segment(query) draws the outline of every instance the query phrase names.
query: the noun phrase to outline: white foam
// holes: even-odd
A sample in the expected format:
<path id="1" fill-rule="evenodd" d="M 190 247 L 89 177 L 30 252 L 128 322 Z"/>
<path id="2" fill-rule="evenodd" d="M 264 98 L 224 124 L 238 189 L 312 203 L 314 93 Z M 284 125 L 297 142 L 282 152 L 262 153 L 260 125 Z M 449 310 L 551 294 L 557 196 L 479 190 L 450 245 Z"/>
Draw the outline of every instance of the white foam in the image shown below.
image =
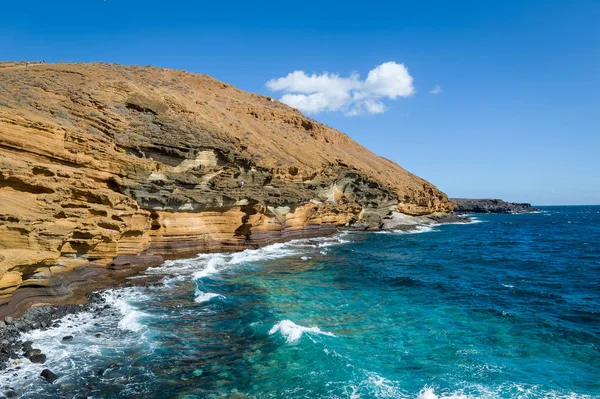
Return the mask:
<path id="1" fill-rule="evenodd" d="M 572 392 L 560 392 L 553 390 L 548 391 L 541 390 L 539 386 L 533 385 L 513 383 L 508 383 L 496 387 L 492 387 L 476 384 L 470 385 L 462 389 L 449 392 L 444 392 L 436 393 L 434 388 L 426 386 L 417 394 L 416 399 L 495 399 L 499 397 L 504 397 L 529 398 L 566 399 L 592 399 L 593 397 L 589 395 L 583 395 Z"/>
<path id="2" fill-rule="evenodd" d="M 435 227 L 439 226 L 439 224 L 433 224 L 429 225 L 417 225 L 414 229 L 406 230 L 396 230 L 382 231 L 377 233 L 383 233 L 408 234 L 418 234 L 431 232 L 435 232 L 440 231 L 435 229 Z"/>
<path id="3" fill-rule="evenodd" d="M 10 373 L 0 373 L 0 386 L 11 385 L 21 392 L 26 391 L 29 398 L 43 393 L 43 386 L 38 377 L 43 368 L 50 368 L 61 378 L 66 376 L 70 379 L 77 375 L 89 373 L 89 369 L 97 366 L 98 359 L 104 357 L 111 358 L 123 353 L 125 349 L 142 343 L 146 344 L 147 340 L 139 331 L 146 330 L 140 319 L 147 315 L 126 301 L 143 301 L 147 298 L 140 287 L 131 287 L 106 291 L 102 294 L 110 308 L 98 311 L 86 311 L 66 316 L 59 320 L 57 326 L 44 330 L 38 329 L 21 334 L 19 339 L 23 341 L 32 341 L 34 348 L 39 349 L 48 357 L 44 365 L 33 363 L 24 358 L 12 361 Z M 61 338 L 69 335 L 73 336 L 73 340 L 65 341 Z M 100 338 L 94 335 L 101 331 Z M 19 370 L 14 369 L 18 365 Z M 113 312 L 117 309 L 118 313 Z"/>
<path id="4" fill-rule="evenodd" d="M 365 378 L 360 380 L 357 385 L 350 385 L 351 392 L 346 392 L 351 399 L 357 399 L 365 397 L 386 398 L 402 398 L 404 399 L 408 397 L 401 389 L 398 383 L 391 381 L 375 372 L 362 369 L 356 369 L 360 372 L 365 374 Z M 354 367 L 349 362 L 348 367 Z"/>
<path id="5" fill-rule="evenodd" d="M 343 232 L 339 234 L 331 237 L 323 237 L 317 240 L 319 241 L 317 245 L 320 248 L 325 248 L 350 242 L 350 240 L 342 238 L 348 235 L 350 233 L 344 232 Z"/>
<path id="6" fill-rule="evenodd" d="M 220 294 L 207 292 L 200 291 L 199 289 L 196 289 L 195 296 L 195 301 L 196 303 L 200 303 L 209 302 L 211 299 L 216 298 L 225 299 L 226 297 Z"/>
<path id="7" fill-rule="evenodd" d="M 229 264 L 234 265 L 265 260 L 274 259 L 297 254 L 298 252 L 292 248 L 294 244 L 292 242 L 288 243 L 279 243 L 273 244 L 257 249 L 248 249 L 241 252 L 233 253 L 230 256 Z"/>
<path id="8" fill-rule="evenodd" d="M 289 320 L 283 320 L 273 326 L 269 332 L 269 335 L 273 335 L 279 331 L 286 339 L 287 343 L 294 343 L 298 342 L 304 333 L 308 333 L 320 335 L 324 335 L 332 337 L 336 337 L 333 333 L 329 332 L 324 332 L 318 327 L 306 327 L 298 325 L 293 322 Z"/>
<path id="9" fill-rule="evenodd" d="M 470 218 L 471 222 L 469 223 L 451 223 L 454 224 L 461 224 L 465 225 L 474 224 L 483 223 L 484 221 L 479 219 L 475 217 L 472 217 Z"/>
<path id="10" fill-rule="evenodd" d="M 441 397 L 436 394 L 433 388 L 428 387 L 424 387 L 417 396 L 417 399 L 469 399 L 469 396 L 463 394 L 459 392 L 455 393 L 451 393 L 448 395 L 444 395 Z"/>
<path id="11" fill-rule="evenodd" d="M 122 290 L 116 290 L 106 291 L 102 294 L 108 304 L 113 306 L 121 313 L 123 317 L 118 323 L 118 327 L 122 330 L 128 330 L 134 332 L 139 332 L 146 327 L 139 320 L 147 315 L 134 307 L 128 303 L 127 299 L 131 300 L 140 299 L 140 293 L 139 291 L 120 289 Z"/>
<path id="12" fill-rule="evenodd" d="M 302 255 L 303 260 L 311 259 L 310 254 L 305 254 L 319 249 L 350 242 L 342 237 L 348 236 L 348 232 L 342 232 L 332 236 L 292 240 L 285 243 L 277 243 L 256 249 L 247 249 L 241 252 L 225 253 L 201 254 L 191 259 L 169 260 L 158 266 L 147 269 L 144 274 L 159 275 L 165 275 L 162 286 L 153 289 L 165 289 L 191 277 L 196 280 L 215 275 L 230 267 L 250 263 L 292 256 Z M 324 249 L 319 253 L 326 254 L 328 250 Z"/>
<path id="13" fill-rule="evenodd" d="M 213 254 L 209 259 L 206 265 L 203 269 L 198 271 L 193 274 L 193 279 L 200 279 L 212 275 L 216 274 L 220 271 L 216 268 L 222 268 L 225 263 L 225 256 L 221 254 Z"/>

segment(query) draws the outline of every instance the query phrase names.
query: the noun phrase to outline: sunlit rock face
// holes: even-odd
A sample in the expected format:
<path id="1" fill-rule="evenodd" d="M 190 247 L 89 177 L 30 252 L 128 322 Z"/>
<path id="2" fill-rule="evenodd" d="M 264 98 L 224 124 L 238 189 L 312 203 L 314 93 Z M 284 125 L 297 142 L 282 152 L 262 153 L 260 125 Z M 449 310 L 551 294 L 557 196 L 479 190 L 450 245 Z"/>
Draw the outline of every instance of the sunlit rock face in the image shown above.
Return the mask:
<path id="1" fill-rule="evenodd" d="M 394 212 L 417 215 L 450 212 L 455 205 L 437 188 L 388 160 L 378 157 L 340 132 L 308 118 L 296 110 L 264 96 L 245 92 L 207 76 L 159 68 L 96 64 L 47 64 L 24 66 L 5 62 L 0 69 L 0 317 L 21 312 L 30 304 L 77 300 L 83 290 L 116 282 L 123 277 L 164 260 L 204 252 L 238 250 L 284 240 L 328 234 L 343 226 L 364 229 L 380 229 L 384 217 Z"/>

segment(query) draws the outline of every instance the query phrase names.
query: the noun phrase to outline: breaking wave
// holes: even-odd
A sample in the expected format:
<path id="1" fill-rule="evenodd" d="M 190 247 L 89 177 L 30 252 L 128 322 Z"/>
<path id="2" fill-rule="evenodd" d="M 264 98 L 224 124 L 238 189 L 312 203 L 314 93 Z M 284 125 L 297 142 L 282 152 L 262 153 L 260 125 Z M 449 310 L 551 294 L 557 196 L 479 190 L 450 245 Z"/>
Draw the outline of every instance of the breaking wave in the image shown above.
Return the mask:
<path id="1" fill-rule="evenodd" d="M 283 320 L 273 326 L 269 331 L 269 335 L 272 335 L 278 332 L 285 338 L 287 343 L 297 343 L 300 339 L 304 333 L 314 334 L 335 337 L 334 333 L 322 331 L 319 327 L 306 327 L 298 325 L 293 322 L 289 320 Z"/>
<path id="2" fill-rule="evenodd" d="M 209 302 L 211 299 L 216 298 L 224 299 L 227 298 L 223 295 L 215 293 L 207 292 L 203 292 L 198 289 L 197 289 L 195 293 L 195 302 L 198 303 L 202 303 Z"/>

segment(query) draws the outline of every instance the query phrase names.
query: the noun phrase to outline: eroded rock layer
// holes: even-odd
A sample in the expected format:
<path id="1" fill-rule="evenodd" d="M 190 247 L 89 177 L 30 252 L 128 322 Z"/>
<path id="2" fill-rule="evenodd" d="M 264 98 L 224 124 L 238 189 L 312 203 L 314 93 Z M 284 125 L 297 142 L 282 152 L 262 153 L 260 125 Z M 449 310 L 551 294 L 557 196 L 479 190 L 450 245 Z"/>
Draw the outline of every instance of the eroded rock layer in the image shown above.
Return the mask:
<path id="1" fill-rule="evenodd" d="M 105 284 L 169 258 L 208 252 L 243 249 L 289 239 L 327 234 L 341 226 L 380 228 L 383 218 L 393 212 L 417 215 L 451 211 L 454 205 L 437 188 L 384 158 L 378 157 L 340 132 L 307 118 L 296 110 L 267 97 L 244 92 L 207 76 L 158 68 L 97 64 L 40 64 L 27 67 L 8 63 L 0 65 L 0 317 L 19 313 L 32 303 L 49 303 L 74 297 L 79 287 Z"/>

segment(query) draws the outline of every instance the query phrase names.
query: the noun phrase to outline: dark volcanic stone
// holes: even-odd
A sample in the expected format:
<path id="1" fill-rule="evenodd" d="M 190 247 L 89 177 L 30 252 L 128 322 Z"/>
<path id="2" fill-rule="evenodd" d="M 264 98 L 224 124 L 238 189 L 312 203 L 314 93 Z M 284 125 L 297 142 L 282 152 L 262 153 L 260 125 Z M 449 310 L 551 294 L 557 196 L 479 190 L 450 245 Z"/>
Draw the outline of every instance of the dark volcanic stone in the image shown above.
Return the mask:
<path id="1" fill-rule="evenodd" d="M 40 349 L 30 349 L 26 351 L 25 350 L 24 357 L 29 358 L 33 356 L 38 355 L 42 353 Z"/>
<path id="2" fill-rule="evenodd" d="M 9 391 L 7 392 L 6 392 L 5 396 L 8 398 L 14 398 L 18 395 L 13 391 Z"/>
<path id="3" fill-rule="evenodd" d="M 63 306 L 41 306 L 29 308 L 22 317 L 16 320 L 11 317 L 7 317 L 4 321 L 0 320 L 0 371 L 7 369 L 10 365 L 6 362 L 10 359 L 16 359 L 22 356 L 28 357 L 27 352 L 30 356 L 37 355 L 42 355 L 41 351 L 32 349 L 33 342 L 29 341 L 23 342 L 19 340 L 19 333 L 30 331 L 41 326 L 50 326 L 59 327 L 58 321 L 66 316 L 74 314 L 86 309 L 87 308 L 79 305 L 65 305 Z M 95 310 L 97 302 L 105 302 L 100 293 L 87 293 L 89 309 Z M 40 362 L 46 358 L 39 357 L 36 359 Z"/>
<path id="4" fill-rule="evenodd" d="M 69 335 L 62 338 L 63 341 L 68 341 L 73 339 L 73 336 L 71 335 Z"/>
<path id="5" fill-rule="evenodd" d="M 50 383 L 51 384 L 59 378 L 53 372 L 48 369 L 44 369 L 41 373 L 40 376 L 46 380 L 46 382 Z"/>
<path id="6" fill-rule="evenodd" d="M 46 362 L 46 355 L 42 354 L 38 354 L 38 355 L 31 356 L 29 359 L 31 362 L 36 363 L 42 364 Z"/>

